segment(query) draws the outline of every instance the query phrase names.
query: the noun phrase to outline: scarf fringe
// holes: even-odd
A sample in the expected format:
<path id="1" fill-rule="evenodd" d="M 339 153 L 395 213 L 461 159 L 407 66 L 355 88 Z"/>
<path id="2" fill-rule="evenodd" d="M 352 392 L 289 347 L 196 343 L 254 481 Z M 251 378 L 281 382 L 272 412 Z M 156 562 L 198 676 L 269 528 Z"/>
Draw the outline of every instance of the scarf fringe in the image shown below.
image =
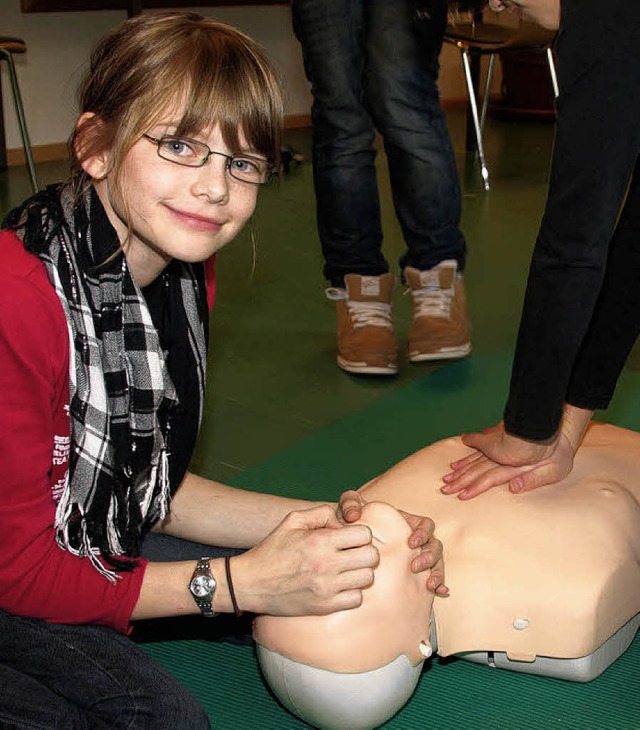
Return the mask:
<path id="1" fill-rule="evenodd" d="M 122 578 L 116 571 L 106 568 L 100 559 L 100 550 L 92 545 L 87 529 L 86 517 L 80 505 L 71 501 L 71 495 L 67 480 L 64 490 L 57 508 L 55 519 L 56 541 L 59 546 L 79 558 L 87 557 L 95 569 L 112 583 L 114 584 Z M 69 529 L 71 515 L 76 509 L 80 516 L 79 523 L 81 538 L 79 547 L 74 547 L 70 540 Z"/>

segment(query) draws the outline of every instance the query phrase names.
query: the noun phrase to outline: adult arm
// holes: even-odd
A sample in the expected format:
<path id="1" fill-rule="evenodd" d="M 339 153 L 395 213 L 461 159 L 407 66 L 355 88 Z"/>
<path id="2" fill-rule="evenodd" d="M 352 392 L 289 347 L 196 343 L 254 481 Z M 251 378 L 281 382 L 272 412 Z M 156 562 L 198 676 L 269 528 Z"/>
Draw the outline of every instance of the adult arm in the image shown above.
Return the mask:
<path id="1" fill-rule="evenodd" d="M 576 359 L 566 401 L 577 407 L 606 410 L 614 393 L 619 376 L 640 331 L 640 157 L 638 157 L 623 210 L 620 216 L 610 247 L 606 274 L 591 324 Z"/>

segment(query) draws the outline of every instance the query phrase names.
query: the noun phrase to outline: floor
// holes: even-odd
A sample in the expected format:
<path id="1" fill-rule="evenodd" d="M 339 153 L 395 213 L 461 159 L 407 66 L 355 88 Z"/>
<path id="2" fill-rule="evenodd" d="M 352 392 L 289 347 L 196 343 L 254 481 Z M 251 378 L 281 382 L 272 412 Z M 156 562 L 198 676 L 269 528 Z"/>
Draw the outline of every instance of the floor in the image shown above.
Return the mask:
<path id="1" fill-rule="evenodd" d="M 263 190 L 250 228 L 220 254 L 218 261 L 218 295 L 211 326 L 211 350 L 206 413 L 193 465 L 194 470 L 213 479 L 228 480 L 298 440 L 437 369 L 444 365 L 404 363 L 397 378 L 350 376 L 335 366 L 333 304 L 325 298 L 322 264 L 316 230 L 310 161 L 310 129 L 288 131 L 284 140 L 307 158 L 273 186 Z M 530 256 L 545 197 L 554 126 L 548 122 L 488 120 L 484 139 L 493 188 L 484 193 L 474 156 L 464 151 L 465 115 L 459 110 L 447 114 L 463 191 L 462 229 L 468 242 L 468 260 L 465 278 L 469 301 L 475 354 L 510 353 L 513 347 Z M 378 162 L 386 255 L 395 271 L 404 244 L 393 211 L 384 154 L 379 153 Z M 28 178 L 23 167 L 0 173 L 0 210 L 2 214 L 29 194 Z M 399 286 L 395 295 L 394 312 L 398 335 L 403 342 L 409 324 L 410 302 Z M 66 173 L 64 163 L 43 163 L 37 167 L 41 184 L 52 183 Z"/>

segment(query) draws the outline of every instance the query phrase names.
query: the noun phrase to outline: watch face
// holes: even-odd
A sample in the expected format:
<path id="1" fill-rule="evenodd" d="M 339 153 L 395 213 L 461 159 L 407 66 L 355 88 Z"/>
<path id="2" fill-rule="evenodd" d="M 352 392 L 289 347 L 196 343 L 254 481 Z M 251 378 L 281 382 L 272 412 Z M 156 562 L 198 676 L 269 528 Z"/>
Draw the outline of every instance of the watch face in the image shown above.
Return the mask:
<path id="1" fill-rule="evenodd" d="M 213 577 L 209 575 L 197 575 L 192 581 L 190 586 L 192 594 L 198 597 L 205 597 L 211 594 L 215 588 L 215 581 Z"/>

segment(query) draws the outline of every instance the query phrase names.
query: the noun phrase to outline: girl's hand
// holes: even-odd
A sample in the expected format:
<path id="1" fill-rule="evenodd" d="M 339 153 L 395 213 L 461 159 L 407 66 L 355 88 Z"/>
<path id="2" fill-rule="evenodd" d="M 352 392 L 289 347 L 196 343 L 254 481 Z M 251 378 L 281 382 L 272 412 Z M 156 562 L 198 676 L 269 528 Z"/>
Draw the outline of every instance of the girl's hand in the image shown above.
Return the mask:
<path id="1" fill-rule="evenodd" d="M 338 520 L 334 509 L 327 504 L 305 510 L 290 513 L 275 530 L 253 549 L 234 558 L 234 585 L 239 605 L 243 610 L 274 615 L 320 615 L 357 607 L 362 603 L 362 590 L 373 583 L 373 570 L 379 560 L 378 550 L 372 545 L 371 531 L 365 525 L 345 525 Z"/>
<path id="2" fill-rule="evenodd" d="M 443 548 L 442 544 L 434 535 L 435 526 L 433 520 L 427 517 L 415 515 L 399 510 L 412 530 L 408 540 L 410 548 L 422 548 L 421 552 L 412 560 L 411 567 L 412 571 L 416 573 L 431 569 L 431 573 L 427 581 L 427 588 L 439 595 L 445 595 L 449 592 L 444 582 L 444 573 L 442 569 L 442 558 Z M 338 512 L 347 523 L 355 522 L 361 518 L 362 508 L 366 502 L 358 492 L 350 490 L 343 493 L 339 500 Z"/>

